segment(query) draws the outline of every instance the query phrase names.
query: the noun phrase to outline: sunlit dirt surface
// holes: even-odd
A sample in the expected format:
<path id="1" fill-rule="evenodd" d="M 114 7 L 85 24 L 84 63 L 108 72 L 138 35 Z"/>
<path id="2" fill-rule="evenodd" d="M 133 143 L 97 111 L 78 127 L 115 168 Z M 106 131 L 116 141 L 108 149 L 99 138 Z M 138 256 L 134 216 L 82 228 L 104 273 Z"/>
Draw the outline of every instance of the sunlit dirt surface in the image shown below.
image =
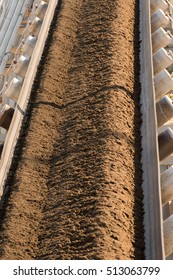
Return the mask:
<path id="1" fill-rule="evenodd" d="M 140 161 L 141 153 L 141 137 L 140 132 L 141 118 L 139 102 L 140 95 L 139 72 L 139 35 L 138 28 L 139 20 L 138 1 L 132 0 L 91 0 L 66 0 L 59 1 L 44 52 L 33 88 L 31 98 L 6 185 L 6 191 L 1 208 L 0 243 L 0 259 L 143 259 L 144 244 L 143 240 L 142 211 L 142 192 L 141 188 L 142 174 Z"/>

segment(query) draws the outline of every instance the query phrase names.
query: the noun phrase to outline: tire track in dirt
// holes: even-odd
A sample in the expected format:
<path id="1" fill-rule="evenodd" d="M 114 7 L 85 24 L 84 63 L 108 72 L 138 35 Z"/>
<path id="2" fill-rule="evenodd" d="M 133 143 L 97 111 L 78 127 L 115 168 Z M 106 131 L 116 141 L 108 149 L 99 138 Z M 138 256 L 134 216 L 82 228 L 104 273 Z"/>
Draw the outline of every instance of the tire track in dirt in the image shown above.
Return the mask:
<path id="1" fill-rule="evenodd" d="M 134 56 L 138 57 L 138 37 L 134 42 L 135 26 L 134 16 L 136 0 L 121 1 L 99 1 L 75 0 L 77 1 L 64 0 L 58 6 L 48 42 L 49 46 L 45 51 L 45 56 L 38 72 L 23 130 L 7 183 L 9 190 L 4 201 L 1 212 L 0 250 L 2 259 L 143 259 L 142 199 L 141 180 L 142 175 L 140 161 L 141 146 L 139 129 L 140 125 L 139 94 L 139 65 Z M 61 5 L 60 14 L 56 17 Z M 15 163 L 19 156 L 20 162 Z"/>

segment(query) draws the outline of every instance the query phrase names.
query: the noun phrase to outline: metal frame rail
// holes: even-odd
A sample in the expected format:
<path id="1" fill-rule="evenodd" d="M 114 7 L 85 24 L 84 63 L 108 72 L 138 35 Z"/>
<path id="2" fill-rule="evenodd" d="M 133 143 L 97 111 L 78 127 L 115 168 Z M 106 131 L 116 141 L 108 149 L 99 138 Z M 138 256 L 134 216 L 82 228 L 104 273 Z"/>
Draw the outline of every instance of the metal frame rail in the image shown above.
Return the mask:
<path id="1" fill-rule="evenodd" d="M 140 2 L 141 20 L 140 26 L 141 32 L 141 76 L 142 92 L 141 96 L 143 123 L 142 126 L 142 144 L 143 148 L 142 159 L 144 173 L 143 174 L 144 204 L 145 216 L 144 214 L 145 241 L 146 247 L 145 251 L 147 259 L 173 259 L 173 0 L 147 0 Z"/>
<path id="2" fill-rule="evenodd" d="M 145 255 L 146 259 L 164 259 L 163 237 L 162 226 L 162 211 L 161 204 L 160 181 L 159 155 L 158 151 L 157 130 L 157 125 L 155 103 L 155 91 L 153 83 L 153 73 L 152 54 L 151 35 L 150 12 L 150 0 L 142 1 L 140 3 L 140 25 L 141 47 L 140 53 L 141 69 L 141 100 L 142 122 L 141 132 L 142 134 L 142 150 L 143 148 L 142 156 L 143 178 L 144 204 L 145 247 Z"/>

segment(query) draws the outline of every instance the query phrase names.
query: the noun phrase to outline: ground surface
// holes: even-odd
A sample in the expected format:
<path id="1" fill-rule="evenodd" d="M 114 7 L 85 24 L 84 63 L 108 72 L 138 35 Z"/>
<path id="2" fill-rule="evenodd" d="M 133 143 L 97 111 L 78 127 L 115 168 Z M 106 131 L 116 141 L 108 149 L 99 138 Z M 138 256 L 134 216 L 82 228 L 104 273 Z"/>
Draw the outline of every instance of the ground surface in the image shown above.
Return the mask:
<path id="1" fill-rule="evenodd" d="M 139 77 L 138 6 L 138 1 L 132 0 L 91 0 L 59 1 L 48 39 L 32 93 L 31 99 L 6 186 L 8 190 L 1 208 L 0 243 L 0 253 L 1 259 L 143 259 L 142 201 L 141 180 L 142 175 L 140 161 L 141 150 L 139 97 L 140 93 Z"/>

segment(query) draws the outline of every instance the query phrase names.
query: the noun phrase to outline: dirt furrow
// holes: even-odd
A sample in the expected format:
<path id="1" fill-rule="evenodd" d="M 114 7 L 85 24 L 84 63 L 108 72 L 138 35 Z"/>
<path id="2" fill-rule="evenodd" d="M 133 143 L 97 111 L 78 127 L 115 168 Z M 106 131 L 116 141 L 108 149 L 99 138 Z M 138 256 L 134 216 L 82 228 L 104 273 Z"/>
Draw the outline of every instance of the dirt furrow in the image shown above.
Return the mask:
<path id="1" fill-rule="evenodd" d="M 123 1 L 101 0 L 79 0 L 73 1 L 65 0 L 59 2 L 33 89 L 31 99 L 6 185 L 8 189 L 1 207 L 0 246 L 1 259 L 143 259 L 143 255 L 142 198 L 141 182 L 142 174 L 140 161 L 141 147 L 140 127 L 141 119 L 139 101 L 140 89 L 139 76 L 138 1 L 132 0 Z"/>

